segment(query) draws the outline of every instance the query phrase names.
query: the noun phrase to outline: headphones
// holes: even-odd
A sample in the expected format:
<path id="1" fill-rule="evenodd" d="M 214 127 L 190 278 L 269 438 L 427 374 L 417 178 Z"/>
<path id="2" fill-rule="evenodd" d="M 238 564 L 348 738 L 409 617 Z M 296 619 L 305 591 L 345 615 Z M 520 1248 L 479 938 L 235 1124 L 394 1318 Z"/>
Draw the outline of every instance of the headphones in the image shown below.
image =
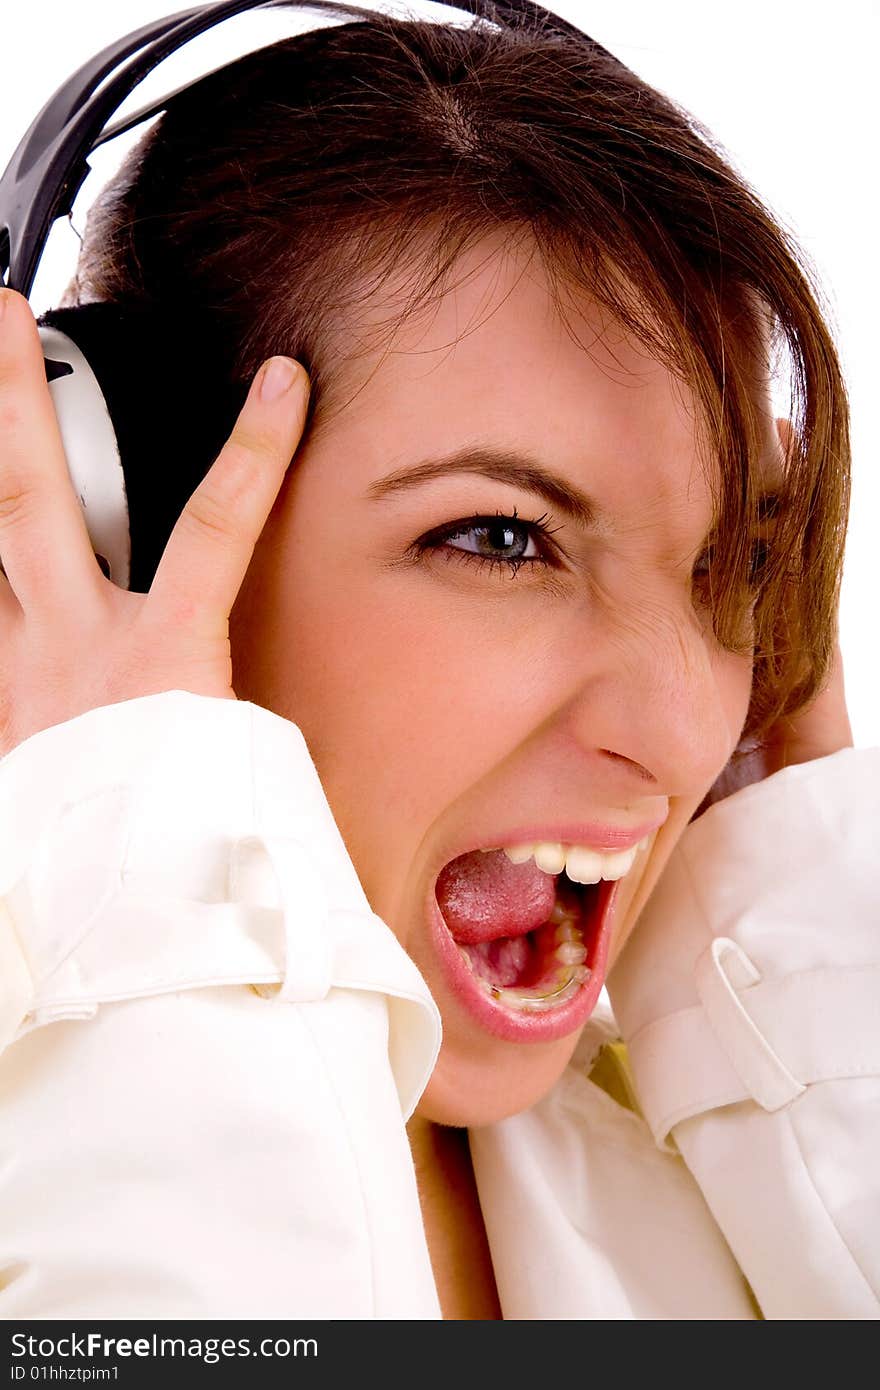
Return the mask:
<path id="1" fill-rule="evenodd" d="M 93 550 L 106 576 L 122 588 L 146 592 L 176 521 L 228 436 L 245 395 L 219 410 L 210 334 L 149 310 L 95 303 L 47 312 L 38 320 L 47 376 L 72 481 L 83 510 Z M 107 124 L 132 91 L 156 66 L 195 37 L 235 15 L 249 10 L 288 7 L 335 12 L 328 0 L 225 0 L 176 13 L 141 27 L 95 56 L 63 84 L 32 123 L 0 180 L 0 282 L 28 296 L 51 229 L 57 219 L 68 216 L 89 170 L 88 157 L 98 147 L 167 109 L 202 76 L 136 113 Z M 549 33 L 590 43 L 596 52 L 608 53 L 585 33 L 532 0 L 443 0 L 444 7 L 513 28 L 530 19 Z M 134 546 L 129 515 L 139 518 Z M 174 447 L 170 450 L 168 422 L 173 422 Z"/>

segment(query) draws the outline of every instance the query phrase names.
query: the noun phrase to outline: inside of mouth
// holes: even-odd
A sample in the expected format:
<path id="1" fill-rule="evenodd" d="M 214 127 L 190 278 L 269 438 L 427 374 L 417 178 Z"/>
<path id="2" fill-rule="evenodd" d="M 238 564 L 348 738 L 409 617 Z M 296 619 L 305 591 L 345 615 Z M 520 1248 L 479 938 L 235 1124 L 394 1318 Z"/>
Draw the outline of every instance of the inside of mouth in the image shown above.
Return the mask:
<path id="1" fill-rule="evenodd" d="M 563 872 L 556 876 L 555 896 L 551 912 L 544 922 L 525 933 L 469 943 L 456 940 L 456 946 L 481 987 L 488 995 L 514 1009 L 529 1011 L 545 1011 L 567 1001 L 589 980 L 590 920 L 598 897 L 599 885 L 574 884 Z"/>

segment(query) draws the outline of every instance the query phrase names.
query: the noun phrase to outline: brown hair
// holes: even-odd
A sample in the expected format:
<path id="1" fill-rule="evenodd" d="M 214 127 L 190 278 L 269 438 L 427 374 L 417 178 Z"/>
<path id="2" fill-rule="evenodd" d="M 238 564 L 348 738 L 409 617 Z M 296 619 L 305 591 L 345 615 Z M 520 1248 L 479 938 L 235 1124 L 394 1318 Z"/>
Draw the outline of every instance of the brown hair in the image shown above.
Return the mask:
<path id="1" fill-rule="evenodd" d="M 535 238 L 564 317 L 563 289 L 589 293 L 694 391 L 708 457 L 719 460 L 709 594 L 715 634 L 728 649 L 743 650 L 743 620 L 754 601 L 754 681 L 745 735 L 756 736 L 810 702 L 826 678 L 833 650 L 849 498 L 849 404 L 814 276 L 799 251 L 699 123 L 591 41 L 563 38 L 532 18 L 510 27 L 405 21 L 371 12 L 365 19 L 301 34 L 239 59 L 175 98 L 92 210 L 75 285 L 79 298 L 207 314 L 227 354 L 229 382 L 247 382 L 263 358 L 281 351 L 303 361 L 312 379 L 309 429 L 313 434 L 339 404 L 338 347 L 356 351 L 359 306 L 375 302 L 392 273 L 413 264 L 412 295 L 385 324 L 389 333 L 445 288 L 459 254 L 499 226 Z M 755 535 L 769 504 L 760 502 L 756 465 L 762 450 L 756 402 L 780 353 L 789 356 L 792 431 L 771 551 L 755 572 Z M 347 5 L 332 5 L 333 13 L 364 13 Z"/>

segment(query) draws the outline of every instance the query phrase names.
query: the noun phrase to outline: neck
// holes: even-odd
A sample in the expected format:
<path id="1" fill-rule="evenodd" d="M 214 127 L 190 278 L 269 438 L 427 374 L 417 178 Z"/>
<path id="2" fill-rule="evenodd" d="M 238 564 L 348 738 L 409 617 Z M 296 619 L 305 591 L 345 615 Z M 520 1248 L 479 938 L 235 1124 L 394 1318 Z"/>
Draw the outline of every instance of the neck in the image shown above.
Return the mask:
<path id="1" fill-rule="evenodd" d="M 425 1232 L 443 1317 L 452 1320 L 490 1320 L 502 1317 L 472 1165 L 467 1130 L 440 1126 L 416 1116 L 410 1120 L 407 1129 L 415 1170 Z"/>

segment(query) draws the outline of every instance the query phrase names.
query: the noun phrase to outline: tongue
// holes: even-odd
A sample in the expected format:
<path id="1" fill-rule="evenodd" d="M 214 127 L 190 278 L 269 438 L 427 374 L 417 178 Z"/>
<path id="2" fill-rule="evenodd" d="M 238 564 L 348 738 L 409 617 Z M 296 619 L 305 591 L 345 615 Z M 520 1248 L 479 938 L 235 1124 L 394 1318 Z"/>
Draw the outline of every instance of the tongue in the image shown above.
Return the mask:
<path id="1" fill-rule="evenodd" d="M 472 944 L 504 937 L 519 937 L 546 922 L 554 906 L 556 877 L 539 869 L 533 859 L 518 865 L 512 864 L 502 850 L 488 852 L 476 851 L 463 855 L 447 864 L 439 875 L 435 892 L 445 922 L 454 938 L 463 944 Z"/>

